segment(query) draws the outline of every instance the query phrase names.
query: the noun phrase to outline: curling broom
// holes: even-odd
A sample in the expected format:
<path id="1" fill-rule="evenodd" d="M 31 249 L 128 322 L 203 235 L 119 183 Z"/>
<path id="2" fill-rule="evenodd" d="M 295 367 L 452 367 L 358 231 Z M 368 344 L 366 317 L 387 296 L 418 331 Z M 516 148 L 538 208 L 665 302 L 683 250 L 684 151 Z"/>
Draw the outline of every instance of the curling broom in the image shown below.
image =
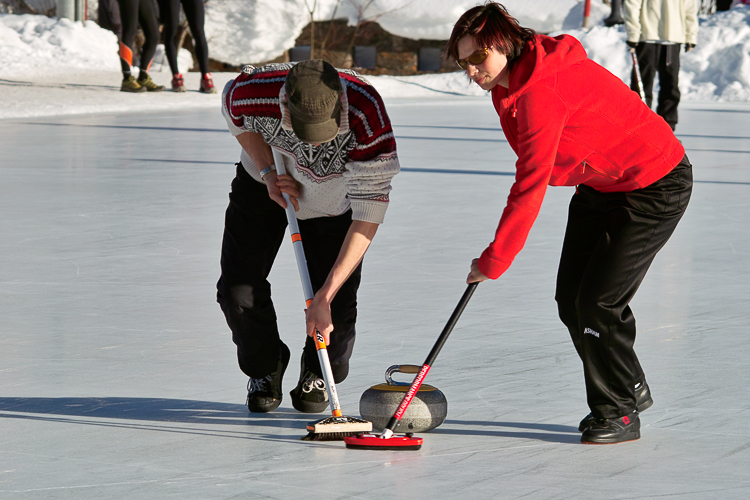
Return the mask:
<path id="1" fill-rule="evenodd" d="M 308 434 L 301 440 L 341 440 L 346 437 L 372 431 L 372 423 L 355 417 L 343 416 L 323 335 L 316 328 L 314 341 L 325 384 L 327 389 L 332 416 L 317 422 L 312 422 L 307 425 Z M 314 296 L 295 211 L 287 193 L 282 193 L 287 205 L 286 214 L 307 308 L 311 304 Z M 274 161 L 278 175 L 286 175 L 283 156 L 276 149 L 272 147 Z"/>

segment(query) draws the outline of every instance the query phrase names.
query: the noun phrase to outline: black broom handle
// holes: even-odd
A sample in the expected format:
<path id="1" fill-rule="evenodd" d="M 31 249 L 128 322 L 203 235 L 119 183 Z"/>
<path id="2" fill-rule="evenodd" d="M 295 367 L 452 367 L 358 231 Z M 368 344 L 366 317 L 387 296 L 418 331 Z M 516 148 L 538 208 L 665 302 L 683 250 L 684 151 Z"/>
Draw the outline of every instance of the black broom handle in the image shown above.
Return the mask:
<path id="1" fill-rule="evenodd" d="M 431 366 L 441 350 L 448 338 L 478 285 L 479 281 L 469 284 L 467 288 L 439 337 L 425 361 L 424 364 Z"/>
<path id="2" fill-rule="evenodd" d="M 387 438 L 391 436 L 398 425 L 402 417 L 422 383 L 423 380 L 446 341 L 474 292 L 479 282 L 469 284 L 458 304 L 428 356 L 402 400 L 396 411 L 389 421 L 381 436 Z"/>

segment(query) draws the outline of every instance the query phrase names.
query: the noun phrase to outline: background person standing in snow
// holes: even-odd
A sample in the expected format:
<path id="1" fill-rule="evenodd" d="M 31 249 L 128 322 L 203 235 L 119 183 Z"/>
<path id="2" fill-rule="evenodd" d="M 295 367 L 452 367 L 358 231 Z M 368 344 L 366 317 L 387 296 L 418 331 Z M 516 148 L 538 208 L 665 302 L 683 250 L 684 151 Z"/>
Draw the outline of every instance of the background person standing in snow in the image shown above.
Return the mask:
<path id="1" fill-rule="evenodd" d="M 681 95 L 678 83 L 680 64 L 680 49 L 684 43 L 686 53 L 693 49 L 697 41 L 698 24 L 696 0 L 624 0 L 624 18 L 629 50 L 636 54 L 643 84 L 647 105 L 651 108 L 653 99 L 653 85 L 655 76 L 658 72 L 660 87 L 656 112 L 675 130 L 678 119 L 678 107 Z M 638 93 L 638 84 L 634 71 L 631 80 L 631 88 Z"/>
<path id="2" fill-rule="evenodd" d="M 552 39 L 520 26 L 500 4 L 491 2 L 467 11 L 455 25 L 446 50 L 473 81 L 490 93 L 506 137 L 517 156 L 515 180 L 491 245 L 472 263 L 467 283 L 499 278 L 523 246 L 537 216 L 548 185 L 577 187 L 570 204 L 569 217 L 558 271 L 556 297 L 560 315 L 583 362 L 588 404 L 591 411 L 579 424 L 583 443 L 616 443 L 640 438 L 639 412 L 652 405 L 650 392 L 633 347 L 636 333 L 635 320 L 628 305 L 655 256 L 670 237 L 687 206 L 692 188 L 692 171 L 684 149 L 665 122 L 643 104 L 622 81 L 588 58 L 579 41 L 565 34 Z"/>
<path id="3" fill-rule="evenodd" d="M 164 24 L 163 32 L 165 52 L 173 77 L 171 84 L 172 90 L 176 92 L 185 92 L 184 79 L 178 68 L 177 59 L 178 52 L 175 40 L 179 25 L 180 10 L 181 4 L 189 25 L 195 49 L 195 55 L 202 75 L 200 83 L 199 91 L 203 93 L 216 93 L 211 74 L 208 69 L 208 46 L 204 31 L 205 19 L 205 8 L 203 0 L 158 0 L 161 20 Z"/>
<path id="4" fill-rule="evenodd" d="M 157 85 L 148 74 L 160 35 L 156 4 L 151 0 L 118 0 L 122 34 L 119 43 L 119 53 L 123 77 L 120 91 L 138 93 L 147 91 L 156 92 L 164 90 L 164 86 Z M 134 43 L 139 24 L 143 30 L 145 41 L 141 49 L 139 65 L 139 75 L 137 79 L 130 73 L 134 62 Z"/>
<path id="5" fill-rule="evenodd" d="M 355 338 L 357 294 L 361 276 L 361 261 L 386 213 L 392 177 L 400 171 L 391 124 L 380 96 L 373 87 L 353 71 L 337 70 L 321 59 L 292 64 L 273 64 L 259 68 L 245 67 L 241 75 L 226 85 L 223 94 L 223 112 L 230 130 L 243 147 L 226 214 L 217 297 L 233 335 L 241 370 L 249 376 L 247 406 L 252 412 L 268 412 L 278 407 L 282 398 L 282 378 L 290 358 L 290 350 L 280 338 L 267 279 L 287 227 L 282 191 L 289 195 L 296 212 L 315 297 L 306 312 L 307 333 L 298 385 L 291 393 L 293 407 L 302 412 L 322 412 L 328 407 L 327 394 L 312 335 L 317 328 L 325 337 L 336 384 L 346 379 Z M 287 175 L 277 176 L 271 146 L 283 154 Z"/>

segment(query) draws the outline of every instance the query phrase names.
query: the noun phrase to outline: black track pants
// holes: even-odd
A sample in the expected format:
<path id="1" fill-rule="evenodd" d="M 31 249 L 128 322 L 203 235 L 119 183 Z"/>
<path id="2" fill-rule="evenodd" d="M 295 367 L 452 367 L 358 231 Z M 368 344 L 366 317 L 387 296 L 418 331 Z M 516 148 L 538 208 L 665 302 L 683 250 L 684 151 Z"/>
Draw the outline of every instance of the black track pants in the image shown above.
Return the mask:
<path id="1" fill-rule="evenodd" d="M 686 209 L 692 189 L 692 168 L 686 156 L 667 176 L 647 187 L 623 193 L 602 193 L 586 186 L 580 186 L 570 202 L 568 222 L 558 271 L 556 297 L 560 318 L 567 327 L 577 351 L 583 362 L 588 404 L 594 416 L 600 418 L 617 418 L 636 410 L 634 386 L 645 379 L 633 347 L 636 335 L 635 319 L 628 304 L 636 292 L 656 254 L 666 243 Z"/>
<path id="2" fill-rule="evenodd" d="M 636 55 L 641 74 L 647 104 L 651 109 L 653 100 L 653 85 L 657 72 L 659 77 L 659 91 L 656 111 L 674 130 L 678 121 L 678 107 L 681 96 L 678 84 L 678 80 L 680 65 L 680 54 L 681 44 L 639 43 L 636 48 Z M 637 81 L 634 74 L 631 79 L 631 89 L 637 92 Z"/>
<path id="3" fill-rule="evenodd" d="M 204 30 L 205 16 L 205 9 L 203 0 L 159 0 L 161 16 L 164 26 L 163 30 L 165 51 L 173 75 L 179 73 L 177 61 L 177 46 L 175 38 L 179 27 L 179 15 L 181 3 L 189 25 L 194 44 L 196 57 L 202 74 L 208 73 L 208 48 Z"/>
<path id="4" fill-rule="evenodd" d="M 146 39 L 141 51 L 139 67 L 141 71 L 148 72 L 160 37 L 156 6 L 153 0 L 118 0 L 122 30 L 122 36 L 120 42 L 120 59 L 123 72 L 129 73 L 134 61 L 134 42 L 139 23 Z"/>
<path id="5" fill-rule="evenodd" d="M 221 259 L 222 274 L 217 285 L 217 299 L 224 313 L 236 344 L 240 369 L 248 376 L 256 378 L 271 374 L 277 366 L 281 341 L 276 320 L 276 315 L 271 296 L 271 287 L 267 279 L 280 246 L 286 233 L 287 222 L 285 212 L 278 204 L 269 198 L 266 187 L 251 178 L 242 165 L 238 164 L 237 175 L 232 184 L 229 206 L 226 213 Z M 323 285 L 336 260 L 352 220 L 350 211 L 339 216 L 299 220 L 299 226 L 314 292 Z M 354 346 L 357 309 L 357 292 L 361 277 L 361 263 L 340 289 L 331 305 L 332 320 L 334 326 L 328 351 L 335 382 L 342 382 L 348 374 L 348 365 Z M 285 334 L 305 343 L 303 356 L 308 367 L 322 377 L 313 340 L 305 335 L 305 326 L 302 321 L 297 330 Z M 304 307 L 300 286 L 300 294 L 293 297 Z"/>

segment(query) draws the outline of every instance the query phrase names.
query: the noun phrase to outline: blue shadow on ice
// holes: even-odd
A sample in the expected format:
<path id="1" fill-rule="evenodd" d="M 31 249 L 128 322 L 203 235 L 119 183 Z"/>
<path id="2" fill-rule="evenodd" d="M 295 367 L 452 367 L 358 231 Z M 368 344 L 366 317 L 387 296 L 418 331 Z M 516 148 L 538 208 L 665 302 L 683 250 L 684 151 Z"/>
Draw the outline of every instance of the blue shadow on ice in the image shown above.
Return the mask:
<path id="1" fill-rule="evenodd" d="M 429 432 L 432 434 L 449 434 L 475 436 L 500 437 L 518 439 L 530 439 L 560 443 L 580 443 L 580 432 L 578 432 L 577 427 L 554 424 L 544 424 L 524 422 L 502 422 L 480 421 L 452 420 L 448 419 L 444 423 L 453 428 L 439 427 Z M 469 429 L 455 428 L 459 426 L 473 427 Z M 517 430 L 503 430 L 507 429 L 519 429 Z"/>
<path id="2" fill-rule="evenodd" d="M 139 125 L 115 125 L 93 124 L 56 123 L 48 122 L 21 122 L 25 125 L 47 126 L 62 127 L 78 127 L 102 129 L 102 128 L 125 129 L 163 131 L 199 132 L 204 133 L 208 132 L 226 134 L 227 130 L 223 128 L 200 128 L 178 127 L 155 126 Z"/>
<path id="3" fill-rule="evenodd" d="M 272 413 L 260 414 L 249 413 L 245 405 L 203 401 L 155 398 L 83 397 L 36 398 L 6 397 L 0 399 L 0 418 L 11 418 L 63 423 L 114 427 L 230 437 L 250 439 L 295 440 L 306 434 L 305 425 L 308 421 L 316 420 L 316 416 L 301 414 L 291 409 L 281 408 Z M 253 427 L 277 427 L 290 432 L 282 434 L 274 432 L 247 432 Z M 216 425 L 247 426 L 239 429 L 220 429 Z M 152 424 L 139 424 L 131 421 L 146 421 Z M 166 426 L 156 423 L 171 423 L 180 425 Z M 196 427 L 195 425 L 211 427 Z M 180 424 L 193 424 L 188 426 Z"/>
<path id="4" fill-rule="evenodd" d="M 270 414 L 251 414 L 244 405 L 227 403 L 163 398 L 89 397 L 29 398 L 19 397 L 0 398 L 0 419 L 8 418 L 60 423 L 177 433 L 275 441 L 298 441 L 306 434 L 305 425 L 308 421 L 319 420 L 322 416 L 301 414 L 291 409 L 280 408 Z M 579 442 L 580 435 L 574 426 L 517 422 L 500 422 L 453 420 L 446 420 L 447 427 L 442 427 L 432 430 L 429 434 L 469 435 L 539 440 L 548 442 L 569 443 Z M 254 431 L 259 427 L 276 427 L 276 431 Z M 236 427 L 220 428 L 216 425 Z"/>

